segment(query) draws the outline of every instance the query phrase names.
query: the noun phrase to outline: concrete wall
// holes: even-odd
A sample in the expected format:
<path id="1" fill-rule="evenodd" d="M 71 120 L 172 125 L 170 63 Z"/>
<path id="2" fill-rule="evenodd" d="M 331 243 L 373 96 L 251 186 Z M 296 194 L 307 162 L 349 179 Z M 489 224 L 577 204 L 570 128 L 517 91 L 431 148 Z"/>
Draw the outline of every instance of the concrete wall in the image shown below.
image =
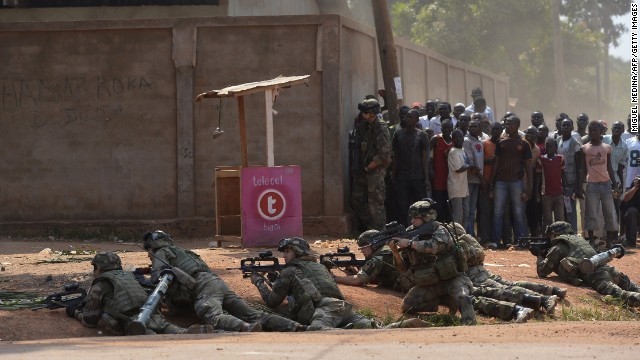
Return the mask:
<path id="1" fill-rule="evenodd" d="M 313 74 L 308 85 L 284 89 L 274 105 L 275 165 L 297 164 L 302 166 L 304 231 L 308 234 L 339 234 L 349 231 L 347 167 L 347 133 L 357 112 L 355 104 L 382 85 L 374 30 L 336 15 L 319 16 L 237 17 L 0 23 L 1 60 L 4 65 L 0 71 L 0 121 L 2 170 L 0 174 L 0 233 L 26 226 L 51 223 L 80 224 L 95 223 L 140 225 L 173 224 L 192 235 L 214 234 L 214 208 L 213 173 L 215 167 L 240 164 L 237 105 L 235 99 L 193 101 L 196 94 L 208 90 L 285 75 Z M 463 100 L 477 82 L 489 93 L 492 86 L 497 89 L 491 103 L 499 112 L 506 99 L 505 79 L 445 58 L 400 40 L 398 45 L 407 102 L 423 101 L 428 97 L 460 96 Z M 258 93 L 245 98 L 250 165 L 266 165 L 265 146 L 264 96 Z M 215 140 L 211 137 L 220 117 L 225 134 Z"/>

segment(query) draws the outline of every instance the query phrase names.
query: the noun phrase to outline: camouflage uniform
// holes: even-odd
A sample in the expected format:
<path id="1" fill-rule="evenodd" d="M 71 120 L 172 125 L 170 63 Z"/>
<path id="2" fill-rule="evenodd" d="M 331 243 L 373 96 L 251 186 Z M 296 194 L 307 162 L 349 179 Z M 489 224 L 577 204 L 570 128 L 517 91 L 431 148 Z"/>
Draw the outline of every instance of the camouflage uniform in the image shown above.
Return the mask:
<path id="1" fill-rule="evenodd" d="M 75 313 L 75 317 L 88 327 L 97 327 L 99 323 L 104 324 L 107 330 L 119 335 L 124 335 L 129 324 L 138 313 L 148 296 L 144 289 L 139 285 L 131 273 L 120 270 L 112 270 L 102 274 L 95 279 L 84 301 L 84 306 Z M 154 314 L 148 325 L 148 334 L 160 333 L 165 334 L 174 334 L 183 333 L 187 330 L 168 323 L 161 314 Z"/>
<path id="2" fill-rule="evenodd" d="M 272 285 L 272 290 L 262 281 L 258 280 L 255 284 L 267 306 L 272 307 L 277 307 L 288 297 L 289 308 L 295 319 L 299 322 L 308 326 L 308 330 L 322 330 L 332 328 L 343 327 L 351 323 L 354 328 L 372 328 L 372 321 L 352 310 L 352 305 L 344 300 L 344 297 L 326 267 L 316 262 L 314 256 L 302 255 L 289 262 Z"/>
<path id="3" fill-rule="evenodd" d="M 367 260 L 358 273 L 357 277 L 363 280 L 363 284 L 374 283 L 386 288 L 393 288 L 397 280 L 399 274 L 396 269 L 394 263 L 393 255 L 388 247 L 384 246 L 377 250 Z"/>
<path id="4" fill-rule="evenodd" d="M 401 274 L 396 270 L 393 255 L 388 247 L 384 246 L 373 253 L 363 267 L 358 276 L 364 278 L 365 282 L 372 282 L 378 280 L 381 287 L 390 288 L 406 293 L 415 285 L 411 270 Z M 506 302 L 479 296 L 473 296 L 473 306 L 476 311 L 486 315 L 499 318 L 503 320 L 508 321 L 515 319 L 519 322 L 526 321 L 530 314 L 525 310 L 513 303 Z M 376 231 L 371 230 L 362 234 L 357 245 L 364 246 L 370 245 L 370 241 L 366 239 L 366 235 L 375 235 Z M 448 304 L 451 303 L 450 298 L 446 295 L 439 300 Z"/>
<path id="5" fill-rule="evenodd" d="M 545 277 L 554 272 L 564 281 L 577 286 L 583 284 L 588 285 L 601 294 L 614 296 L 627 302 L 632 306 L 640 306 L 640 287 L 631 281 L 628 276 L 609 265 L 604 265 L 597 268 L 590 274 L 584 274 L 579 269 L 579 263 L 582 259 L 591 257 L 597 254 L 585 239 L 577 235 L 558 235 L 552 242 L 552 246 L 546 256 L 538 256 L 537 263 L 537 272 L 539 277 Z"/>
<path id="6" fill-rule="evenodd" d="M 468 269 L 466 273 L 472 282 L 474 287 L 473 295 L 486 297 L 510 302 L 529 307 L 538 310 L 543 306 L 545 311 L 550 312 L 554 310 L 556 302 L 555 295 L 560 294 L 564 297 L 565 290 L 559 288 L 537 283 L 521 281 L 513 282 L 504 279 L 488 271 L 483 265 L 485 255 L 482 247 L 475 238 L 468 234 L 464 234 L 458 237 L 460 245 L 462 246 L 467 261 Z"/>
<path id="7" fill-rule="evenodd" d="M 473 285 L 456 260 L 455 245 L 453 239 L 445 228 L 435 221 L 423 223 L 423 227 L 428 227 L 416 242 L 415 249 L 411 248 L 404 249 L 410 264 L 410 270 L 416 285 L 409 290 L 403 301 L 402 308 L 403 312 L 413 313 L 425 311 L 434 311 L 437 307 L 440 296 L 449 294 L 456 308 L 461 312 L 461 319 L 464 324 L 475 324 L 475 313 L 473 309 L 471 294 L 473 290 Z M 413 225 L 406 230 L 413 230 Z"/>
<path id="8" fill-rule="evenodd" d="M 249 331 L 252 327 L 251 323 L 259 323 L 265 330 L 282 331 L 296 331 L 302 328 L 300 324 L 280 316 L 263 312 L 250 307 L 247 303 L 230 289 L 225 282 L 212 272 L 199 255 L 189 250 L 172 245 L 157 248 L 154 253 L 152 279 L 158 279 L 160 270 L 168 264 L 183 271 L 195 279 L 196 285 L 191 289 L 184 284 L 177 282 L 168 289 L 166 296 L 172 306 L 186 306 L 193 307 L 197 316 L 206 323 L 212 325 L 214 329 L 234 331 Z"/>
<path id="9" fill-rule="evenodd" d="M 391 156 L 391 150 L 388 127 L 379 116 L 370 124 L 365 120 L 355 128 L 359 139 L 360 163 L 356 172 L 351 191 L 351 204 L 362 226 L 368 229 L 382 229 L 386 222 L 386 214 L 384 203 L 386 195 L 385 184 L 385 175 Z M 378 165 L 374 169 L 367 172 L 363 169 L 373 161 Z"/>

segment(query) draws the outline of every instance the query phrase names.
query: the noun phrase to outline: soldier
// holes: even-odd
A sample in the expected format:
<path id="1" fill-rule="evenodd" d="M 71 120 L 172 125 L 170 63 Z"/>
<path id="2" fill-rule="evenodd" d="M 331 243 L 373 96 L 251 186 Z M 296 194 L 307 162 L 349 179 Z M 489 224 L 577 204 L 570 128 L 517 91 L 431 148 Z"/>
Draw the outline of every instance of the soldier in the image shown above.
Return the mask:
<path id="1" fill-rule="evenodd" d="M 470 235 L 465 233 L 463 227 L 459 224 L 455 223 L 455 228 L 449 224 L 446 225 L 453 234 L 458 237 L 458 243 L 463 249 L 467 263 L 468 269 L 466 273 L 473 284 L 474 288 L 473 296 L 482 296 L 515 303 L 536 310 L 543 310 L 548 314 L 553 314 L 557 301 L 558 297 L 565 298 L 567 290 L 555 287 L 537 283 L 522 281 L 512 282 L 504 279 L 497 275 L 490 273 L 483 265 L 485 255 L 483 247 Z"/>
<path id="2" fill-rule="evenodd" d="M 360 152 L 359 161 L 354 176 L 351 197 L 351 204 L 356 213 L 362 228 L 367 229 L 382 229 L 386 222 L 386 217 L 384 203 L 386 194 L 384 181 L 387 168 L 391 159 L 391 151 L 389 131 L 380 114 L 380 105 L 376 99 L 372 98 L 364 100 L 358 107 L 362 114 L 364 121 L 356 126 L 357 139 L 356 150 Z"/>
<path id="3" fill-rule="evenodd" d="M 355 286 L 361 286 L 371 283 L 376 283 L 381 287 L 393 289 L 405 293 L 409 291 L 415 284 L 412 279 L 412 274 L 409 270 L 402 273 L 398 272 L 395 265 L 404 261 L 392 240 L 387 247 L 384 243 L 372 244 L 371 239 L 380 232 L 376 230 L 370 230 L 361 234 L 358 239 L 358 244 L 367 260 L 358 274 L 354 276 L 335 276 L 336 283 Z M 489 316 L 497 317 L 506 321 L 512 320 L 518 323 L 526 322 L 533 314 L 533 310 L 513 303 L 492 299 L 480 296 L 473 296 L 473 306 L 476 311 Z M 443 295 L 437 301 L 448 305 L 452 302 L 448 295 Z"/>
<path id="4" fill-rule="evenodd" d="M 476 323 L 471 295 L 473 288 L 471 282 L 464 273 L 466 264 L 453 239 L 445 228 L 435 220 L 437 216 L 436 203 L 429 198 L 415 203 L 410 207 L 411 225 L 408 230 L 421 228 L 422 234 L 416 239 L 394 238 L 397 242 L 397 247 L 404 250 L 408 259 L 409 267 L 416 285 L 409 290 L 403 301 L 402 310 L 407 313 L 415 313 L 423 311 L 433 311 L 433 304 L 437 306 L 439 296 L 449 294 L 455 307 L 460 311 L 462 324 L 471 325 Z M 403 264 L 399 264 L 398 270 L 402 271 Z"/>
<path id="5" fill-rule="evenodd" d="M 120 335 L 127 335 L 127 328 L 145 303 L 148 297 L 144 289 L 136 280 L 131 272 L 123 271 L 120 257 L 115 252 L 98 252 L 92 260 L 94 279 L 91 287 L 85 299 L 77 306 L 69 306 L 65 309 L 68 316 L 77 318 L 84 326 L 95 328 L 103 325 L 109 330 Z M 184 334 L 211 333 L 214 329 L 210 326 L 194 325 L 187 329 L 179 327 L 170 323 L 158 312 L 152 316 L 147 327 L 147 334 Z"/>
<path id="6" fill-rule="evenodd" d="M 291 320 L 277 315 L 265 313 L 249 307 L 247 303 L 229 288 L 225 282 L 212 272 L 200 256 L 190 250 L 175 246 L 169 234 L 162 231 L 158 230 L 144 234 L 144 249 L 148 251 L 152 261 L 152 280 L 156 280 L 159 276 L 161 270 L 171 266 L 178 274 L 176 283 L 169 288 L 166 294 L 170 306 L 177 307 L 190 307 L 194 309 L 197 316 L 205 323 L 212 325 L 214 329 L 245 332 L 266 330 L 275 331 L 303 331 L 305 327 Z"/>
<path id="7" fill-rule="evenodd" d="M 251 277 L 251 281 L 258 289 L 266 305 L 273 308 L 278 306 L 288 297 L 289 307 L 292 314 L 297 321 L 308 326 L 307 330 L 324 330 L 339 327 L 373 328 L 372 321 L 352 310 L 352 305 L 344 300 L 344 298 L 332 276 L 324 266 L 316 262 L 316 258 L 311 253 L 309 245 L 304 239 L 294 237 L 280 240 L 278 251 L 282 252 L 286 265 L 269 290 L 263 276 L 254 272 Z"/>
<path id="8" fill-rule="evenodd" d="M 362 233 L 358 239 L 358 244 L 359 248 L 367 260 L 358 273 L 353 276 L 334 276 L 334 280 L 339 284 L 358 286 L 363 286 L 370 283 L 377 284 L 386 288 L 393 288 L 396 283 L 399 273 L 396 269 L 395 262 L 400 261 L 400 258 L 394 261 L 394 254 L 398 254 L 398 252 L 393 253 L 387 245 L 383 242 L 373 245 L 371 243 L 371 238 L 380 232 L 376 230 L 369 230 Z"/>
<path id="9" fill-rule="evenodd" d="M 597 253 L 583 237 L 575 235 L 570 224 L 560 221 L 549 225 L 546 230 L 546 235 L 550 237 L 551 247 L 546 254 L 539 255 L 537 259 L 537 272 L 539 277 L 545 277 L 554 272 L 564 281 L 576 286 L 583 285 L 589 285 L 599 293 L 605 295 L 610 295 L 621 299 L 630 305 L 636 307 L 640 306 L 640 287 L 631 281 L 627 275 L 606 264 L 599 267 L 589 274 L 585 274 L 580 271 L 579 262 L 585 258 L 590 258 Z"/>

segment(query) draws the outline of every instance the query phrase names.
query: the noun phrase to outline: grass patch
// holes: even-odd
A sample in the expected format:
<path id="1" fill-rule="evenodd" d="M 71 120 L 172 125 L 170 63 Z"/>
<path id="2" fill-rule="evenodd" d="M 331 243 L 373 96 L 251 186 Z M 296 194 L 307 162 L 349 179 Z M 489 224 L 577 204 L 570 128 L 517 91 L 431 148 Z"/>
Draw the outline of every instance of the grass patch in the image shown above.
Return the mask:
<path id="1" fill-rule="evenodd" d="M 561 319 L 565 321 L 627 321 L 640 320 L 640 314 L 631 307 L 627 307 L 622 299 L 617 298 L 607 295 L 602 298 L 602 301 L 588 297 L 579 297 L 580 301 L 587 304 L 588 306 L 579 307 L 571 306 L 570 307 L 562 306 Z"/>

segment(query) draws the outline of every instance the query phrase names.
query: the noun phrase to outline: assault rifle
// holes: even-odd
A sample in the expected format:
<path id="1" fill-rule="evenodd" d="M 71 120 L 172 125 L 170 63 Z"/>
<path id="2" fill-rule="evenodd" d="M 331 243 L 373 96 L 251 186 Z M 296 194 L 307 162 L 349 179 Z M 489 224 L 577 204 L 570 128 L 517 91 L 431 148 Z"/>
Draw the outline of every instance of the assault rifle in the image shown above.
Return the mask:
<path id="1" fill-rule="evenodd" d="M 345 270 L 353 275 L 357 272 L 352 268 L 361 268 L 366 263 L 365 259 L 360 260 L 356 258 L 355 254 L 350 251 L 349 247 L 345 246 L 341 248 L 337 248 L 337 252 L 330 252 L 319 256 L 319 262 L 323 265 L 328 269 L 337 268 L 345 268 Z"/>
<path id="2" fill-rule="evenodd" d="M 258 257 L 250 257 L 241 259 L 240 268 L 231 267 L 227 267 L 226 270 L 242 270 L 244 278 L 250 277 L 252 273 L 266 274 L 269 281 L 273 282 L 278 275 L 278 272 L 284 269 L 284 265 L 280 264 L 278 258 L 274 257 L 271 251 L 259 252 Z"/>
<path id="3" fill-rule="evenodd" d="M 535 256 L 545 256 L 545 257 L 551 247 L 551 243 L 550 238 L 546 237 L 523 237 L 519 240 L 523 247 L 528 247 L 531 254 Z"/>
<path id="4" fill-rule="evenodd" d="M 381 243 L 385 245 L 393 238 L 395 237 L 411 239 L 414 239 L 422 235 L 431 230 L 431 226 L 421 226 L 416 229 L 411 230 L 407 231 L 404 225 L 400 224 L 396 221 L 394 221 L 385 225 L 383 230 L 378 233 L 371 238 L 370 243 L 374 248 Z"/>
<path id="5" fill-rule="evenodd" d="M 51 310 L 60 308 L 64 308 L 70 305 L 72 306 L 76 306 L 84 300 L 87 294 L 86 290 L 79 287 L 79 283 L 75 282 L 63 286 L 64 292 L 56 293 L 49 295 L 43 300 L 42 304 L 32 308 L 32 312 L 44 308 Z"/>

